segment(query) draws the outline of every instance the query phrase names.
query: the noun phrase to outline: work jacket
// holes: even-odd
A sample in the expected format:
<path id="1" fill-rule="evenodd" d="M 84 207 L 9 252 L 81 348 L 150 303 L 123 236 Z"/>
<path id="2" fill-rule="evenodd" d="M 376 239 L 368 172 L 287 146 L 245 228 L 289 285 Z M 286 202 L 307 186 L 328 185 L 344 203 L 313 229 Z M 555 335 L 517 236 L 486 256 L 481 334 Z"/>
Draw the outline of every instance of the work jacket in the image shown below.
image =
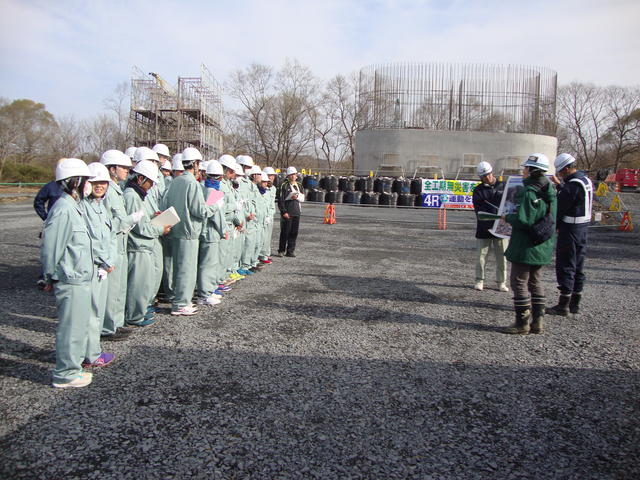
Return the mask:
<path id="1" fill-rule="evenodd" d="M 130 252 L 138 252 L 143 251 L 150 252 L 154 252 L 159 243 L 159 239 L 163 234 L 164 230 L 164 226 L 157 226 L 150 223 L 151 219 L 155 216 L 156 212 L 151 202 L 147 201 L 148 195 L 143 198 L 138 191 L 131 187 L 127 187 L 124 191 L 124 196 L 125 207 L 128 214 L 142 210 L 144 214 L 140 221 L 135 225 L 128 235 L 127 244 L 127 250 Z"/>
<path id="2" fill-rule="evenodd" d="M 504 190 L 505 184 L 496 180 L 493 185 L 482 183 L 478 184 L 474 189 L 472 198 L 474 209 L 476 215 L 480 212 L 485 212 L 493 214 L 497 214 L 498 210 Z M 493 227 L 494 220 L 481 220 L 477 219 L 476 238 L 482 239 L 491 238 L 497 238 L 488 231 Z"/>
<path id="3" fill-rule="evenodd" d="M 113 227 L 111 215 L 107 213 L 103 203 L 103 199 L 96 199 L 90 196 L 81 201 L 81 206 L 85 214 L 84 216 L 92 243 L 94 262 L 97 266 L 107 269 L 115 265 L 117 252 L 116 239 L 113 233 Z"/>
<path id="4" fill-rule="evenodd" d="M 165 195 L 163 203 L 167 208 L 173 206 L 180 220 L 171 230 L 169 237 L 173 239 L 198 239 L 202 231 L 203 225 L 208 216 L 213 214 L 213 209 L 206 205 L 202 191 L 202 187 L 190 171 L 186 172 L 172 181 L 171 186 Z"/>
<path id="5" fill-rule="evenodd" d="M 298 183 L 292 184 L 290 180 L 286 179 L 279 187 L 278 204 L 281 216 L 287 213 L 291 216 L 300 216 L 301 210 L 300 201 L 291 199 L 287 200 L 292 191 L 296 190 L 301 194 L 303 194 L 302 184 Z"/>
<path id="6" fill-rule="evenodd" d="M 128 233 L 133 225 L 133 220 L 126 210 L 124 200 L 124 194 L 118 183 L 111 180 L 108 188 L 103 200 L 103 204 L 107 212 L 110 216 L 112 224 L 112 232 L 116 239 L 116 243 L 117 253 L 121 255 L 126 254 Z"/>

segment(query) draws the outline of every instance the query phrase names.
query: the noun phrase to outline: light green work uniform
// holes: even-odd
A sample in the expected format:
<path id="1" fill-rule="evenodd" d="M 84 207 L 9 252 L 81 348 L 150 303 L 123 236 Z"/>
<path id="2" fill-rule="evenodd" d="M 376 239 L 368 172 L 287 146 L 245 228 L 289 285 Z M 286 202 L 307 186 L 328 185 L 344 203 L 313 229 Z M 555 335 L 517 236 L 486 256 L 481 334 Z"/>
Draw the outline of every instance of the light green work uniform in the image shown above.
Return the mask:
<path id="1" fill-rule="evenodd" d="M 85 219 L 92 244 L 94 267 L 95 273 L 92 279 L 91 292 L 91 299 L 92 307 L 89 315 L 88 338 L 85 359 L 88 363 L 94 362 L 101 354 L 100 338 L 106 307 L 110 274 L 101 279 L 98 275 L 98 269 L 101 268 L 105 270 L 115 265 L 116 251 L 115 238 L 110 214 L 104 209 L 103 199 L 96 199 L 91 196 L 80 202 L 85 214 Z"/>
<path id="2" fill-rule="evenodd" d="M 227 227 L 230 233 L 229 240 L 221 239 L 220 248 L 220 255 L 226 272 L 232 272 L 236 270 L 234 263 L 234 257 L 235 247 L 238 242 L 239 235 L 236 227 L 242 223 L 242 215 L 240 198 L 231 180 L 223 178 L 221 181 L 220 189 L 224 194 L 224 215 Z"/>
<path id="3" fill-rule="evenodd" d="M 166 191 L 164 175 L 160 172 L 158 172 L 158 176 L 154 185 L 149 191 L 148 197 L 156 213 L 163 210 L 164 203 L 163 201 Z M 158 289 L 161 283 L 163 274 L 163 251 L 162 240 L 159 246 L 154 249 L 154 265 L 157 278 Z M 151 300 L 150 306 L 154 303 L 155 295 Z"/>
<path id="4" fill-rule="evenodd" d="M 256 240 L 252 257 L 254 265 L 258 265 L 260 253 L 262 249 L 265 235 L 265 231 L 267 212 L 267 201 L 265 196 L 267 193 L 262 194 L 256 184 L 256 219 L 257 231 Z"/>
<path id="5" fill-rule="evenodd" d="M 171 239 L 167 236 L 163 236 L 161 240 L 163 256 L 163 271 L 161 285 L 167 302 L 171 302 L 173 298 L 173 257 L 171 247 Z M 170 207 L 166 203 L 166 198 L 171 187 L 172 183 L 173 177 L 165 177 L 165 191 L 160 206 L 163 211 Z"/>
<path id="6" fill-rule="evenodd" d="M 220 244 L 222 239 L 227 231 L 227 226 L 224 214 L 224 202 L 222 206 L 216 205 L 211 206 L 214 210 L 213 215 L 207 218 L 204 224 L 200 238 L 199 247 L 197 287 L 197 293 L 199 297 L 205 298 L 215 291 L 218 286 L 224 279 L 224 273 L 225 267 L 220 256 Z M 204 198 L 208 198 L 208 196 L 213 189 L 204 187 Z"/>
<path id="7" fill-rule="evenodd" d="M 133 225 L 133 219 L 126 212 L 122 190 L 117 183 L 111 180 L 103 201 L 103 206 L 111 218 L 116 247 L 113 272 L 109 274 L 107 300 L 102 329 L 102 335 L 110 335 L 115 334 L 116 330 L 124 325 L 125 306 L 127 290 L 128 262 L 127 257 L 127 240 L 129 231 Z"/>
<path id="8" fill-rule="evenodd" d="M 257 237 L 257 222 L 255 218 L 252 220 L 245 220 L 251 214 L 256 215 L 256 200 L 259 193 L 255 184 L 245 176 L 239 179 L 240 185 L 238 189 L 243 201 L 245 224 L 245 230 L 244 241 L 241 247 L 240 269 L 249 269 L 255 266 L 253 259 Z"/>
<path id="9" fill-rule="evenodd" d="M 265 260 L 271 256 L 271 244 L 274 220 L 273 220 L 276 209 L 275 199 L 276 197 L 276 187 L 272 186 L 267 189 L 263 196 L 266 206 L 266 212 L 264 226 L 264 236 L 261 249 L 260 248 L 259 258 Z"/>
<path id="10" fill-rule="evenodd" d="M 155 254 L 161 249 L 160 240 L 164 230 L 163 226 L 156 226 L 149 223 L 156 211 L 151 203 L 147 201 L 148 195 L 143 199 L 139 193 L 132 187 L 127 187 L 124 192 L 125 207 L 128 214 L 141 210 L 145 213 L 138 224 L 130 231 L 127 242 L 128 268 L 127 291 L 125 314 L 126 323 L 134 325 L 142 322 L 149 306 L 153 300 L 158 290 L 160 279 L 156 274 Z"/>
<path id="11" fill-rule="evenodd" d="M 44 225 L 41 259 L 45 281 L 54 285 L 58 318 L 58 324 L 56 332 L 56 363 L 53 373 L 53 383 L 68 383 L 81 376 L 82 372 L 81 364 L 85 356 L 89 323 L 87 318 L 91 308 L 91 283 L 94 273 L 92 246 L 83 212 L 77 201 L 64 192 L 49 213 Z"/>
<path id="12" fill-rule="evenodd" d="M 213 209 L 206 205 L 201 186 L 190 171 L 186 170 L 184 174 L 174 179 L 164 201 L 167 206 L 173 206 L 180 220 L 172 229 L 169 235 L 173 259 L 173 289 L 172 310 L 174 311 L 191 304 L 197 280 L 199 240 L 203 224 L 209 215 L 213 215 Z"/>

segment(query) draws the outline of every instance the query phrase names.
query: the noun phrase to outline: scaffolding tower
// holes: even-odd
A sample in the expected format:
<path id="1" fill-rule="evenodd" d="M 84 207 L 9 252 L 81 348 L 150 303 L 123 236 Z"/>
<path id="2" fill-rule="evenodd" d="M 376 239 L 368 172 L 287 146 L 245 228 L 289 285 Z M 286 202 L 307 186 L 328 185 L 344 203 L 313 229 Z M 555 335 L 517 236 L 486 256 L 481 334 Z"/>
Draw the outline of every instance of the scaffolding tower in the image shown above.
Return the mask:
<path id="1" fill-rule="evenodd" d="M 202 63 L 200 77 L 178 77 L 177 85 L 171 85 L 158 74 L 153 72 L 147 75 L 137 67 L 134 67 L 131 81 L 131 106 L 130 119 L 135 146 L 152 146 L 157 143 L 166 144 L 172 153 L 177 153 L 190 146 L 198 148 L 206 160 L 219 157 L 223 152 L 222 126 L 222 105 L 221 88 L 210 71 Z"/>

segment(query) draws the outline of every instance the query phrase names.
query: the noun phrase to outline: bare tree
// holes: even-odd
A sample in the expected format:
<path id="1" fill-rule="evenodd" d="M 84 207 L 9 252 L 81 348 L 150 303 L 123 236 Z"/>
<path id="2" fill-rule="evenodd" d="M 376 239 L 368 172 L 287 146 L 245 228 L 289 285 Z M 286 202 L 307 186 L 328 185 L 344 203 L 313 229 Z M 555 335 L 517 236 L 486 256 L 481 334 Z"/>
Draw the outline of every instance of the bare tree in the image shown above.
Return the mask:
<path id="1" fill-rule="evenodd" d="M 597 166 L 602 153 L 601 148 L 602 137 L 607 128 L 609 119 L 609 113 L 606 96 L 603 88 L 590 84 L 575 83 L 562 87 L 558 90 L 558 100 L 559 110 L 558 114 L 559 126 L 565 130 L 568 136 L 567 142 L 576 158 L 585 169 L 590 170 Z"/>
<path id="2" fill-rule="evenodd" d="M 365 115 L 363 109 L 366 108 L 367 102 L 358 102 L 358 78 L 355 73 L 347 77 L 339 75 L 329 81 L 327 87 L 327 95 L 331 97 L 336 114 L 340 124 L 340 133 L 342 137 L 342 142 L 346 149 L 346 153 L 353 170 L 355 157 L 355 139 L 356 133 L 362 124 L 362 120 Z"/>
<path id="3" fill-rule="evenodd" d="M 122 150 L 126 149 L 129 145 L 131 140 L 131 136 L 129 126 L 129 108 L 130 90 L 128 82 L 121 82 L 115 88 L 110 96 L 104 99 L 103 103 L 106 110 L 114 116 L 117 133 L 113 139 L 114 141 L 110 148 Z"/>
<path id="4" fill-rule="evenodd" d="M 614 171 L 618 170 L 620 166 L 627 158 L 640 151 L 640 89 L 625 87 L 611 86 L 606 89 L 605 93 L 609 115 L 610 125 L 603 137 L 603 142 L 611 149 Z"/>
<path id="5" fill-rule="evenodd" d="M 119 133 L 118 126 L 112 116 L 105 114 L 100 114 L 91 119 L 83 122 L 81 127 L 84 131 L 84 152 L 85 154 L 99 157 L 103 152 L 109 149 L 113 149 L 117 142 Z"/>

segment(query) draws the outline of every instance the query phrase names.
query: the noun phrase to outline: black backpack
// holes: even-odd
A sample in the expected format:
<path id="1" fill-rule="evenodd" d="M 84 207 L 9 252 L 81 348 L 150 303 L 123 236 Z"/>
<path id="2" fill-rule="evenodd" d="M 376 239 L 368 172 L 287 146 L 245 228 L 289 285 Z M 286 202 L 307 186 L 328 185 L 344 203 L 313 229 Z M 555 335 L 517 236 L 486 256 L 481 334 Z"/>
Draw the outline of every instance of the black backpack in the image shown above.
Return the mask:
<path id="1" fill-rule="evenodd" d="M 547 241 L 553 236 L 555 229 L 555 220 L 551 214 L 550 204 L 540 197 L 538 198 L 544 201 L 547 205 L 548 210 L 546 215 L 534 223 L 529 231 L 529 236 L 535 246 L 539 245 Z"/>

